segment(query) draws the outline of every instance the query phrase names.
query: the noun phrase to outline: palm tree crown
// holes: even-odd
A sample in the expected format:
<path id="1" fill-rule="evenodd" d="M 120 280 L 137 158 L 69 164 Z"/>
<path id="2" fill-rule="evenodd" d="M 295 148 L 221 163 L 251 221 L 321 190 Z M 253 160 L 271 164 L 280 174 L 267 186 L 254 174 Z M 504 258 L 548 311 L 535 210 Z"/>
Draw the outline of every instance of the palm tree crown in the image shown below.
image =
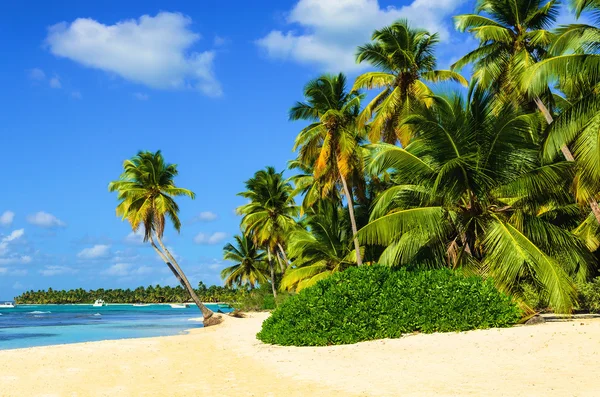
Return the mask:
<path id="1" fill-rule="evenodd" d="M 439 40 L 437 34 L 431 34 L 424 30 L 411 28 L 406 20 L 399 20 L 391 25 L 375 31 L 372 36 L 372 42 L 358 47 L 357 62 L 367 62 L 380 71 L 364 73 L 356 79 L 353 90 L 384 88 L 365 108 L 361 113 L 360 122 L 364 124 L 374 117 L 369 129 L 369 137 L 372 142 L 382 140 L 393 145 L 398 139 L 405 146 L 411 139 L 410 129 L 402 122 L 403 118 L 418 106 L 430 103 L 431 91 L 425 82 L 455 81 L 467 86 L 467 81 L 457 73 L 449 70 L 436 70 L 435 47 Z"/>

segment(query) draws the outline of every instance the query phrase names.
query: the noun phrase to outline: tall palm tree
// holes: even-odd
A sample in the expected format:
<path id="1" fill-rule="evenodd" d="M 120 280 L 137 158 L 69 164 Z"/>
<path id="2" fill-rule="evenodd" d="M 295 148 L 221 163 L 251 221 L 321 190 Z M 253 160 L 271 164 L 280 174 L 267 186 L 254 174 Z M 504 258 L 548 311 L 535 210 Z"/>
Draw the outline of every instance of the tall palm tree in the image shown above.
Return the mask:
<path id="1" fill-rule="evenodd" d="M 224 246 L 223 251 L 225 260 L 232 261 L 237 264 L 226 268 L 221 271 L 221 277 L 224 281 L 226 287 L 238 286 L 239 287 L 248 286 L 252 289 L 258 284 L 263 284 L 267 282 L 265 263 L 265 253 L 260 251 L 252 239 L 245 232 L 241 235 L 234 235 L 236 245 L 229 243 Z"/>
<path id="2" fill-rule="evenodd" d="M 184 273 L 173 256 L 163 243 L 162 239 L 168 216 L 176 231 L 180 232 L 181 224 L 178 214 L 179 208 L 173 197 L 182 196 L 194 198 L 195 194 L 189 190 L 175 186 L 174 179 L 178 174 L 177 165 L 166 163 L 160 151 L 154 153 L 146 151 L 140 151 L 137 155 L 123 163 L 124 170 L 119 179 L 110 183 L 108 187 L 110 192 L 117 192 L 120 202 L 116 208 L 116 214 L 129 222 L 134 232 L 143 227 L 144 233 L 144 242 L 150 241 L 151 245 L 168 266 L 202 312 L 205 326 L 221 323 L 221 317 L 217 316 L 200 301 Z M 154 238 L 159 243 L 160 249 L 155 245 Z"/>
<path id="3" fill-rule="evenodd" d="M 373 117 L 369 130 L 369 137 L 372 142 L 382 141 L 394 145 L 398 140 L 404 146 L 409 143 L 412 135 L 410 128 L 401 121 L 417 107 L 430 104 L 432 92 L 426 84 L 444 81 L 454 81 L 467 86 L 467 82 L 460 74 L 449 70 L 436 70 L 435 47 L 439 40 L 437 33 L 431 34 L 425 30 L 411 28 L 407 20 L 398 20 L 391 25 L 374 31 L 370 42 L 357 48 L 357 63 L 366 62 L 379 70 L 361 74 L 355 81 L 353 90 L 366 89 L 383 89 L 363 110 L 359 120 L 363 125 Z"/>
<path id="4" fill-rule="evenodd" d="M 352 237 L 351 232 L 343 218 L 345 212 L 330 200 L 321 200 L 318 204 L 312 207 L 304 222 L 308 229 L 299 228 L 290 235 L 289 242 L 289 250 L 290 256 L 293 260 L 293 266 L 287 269 L 281 281 L 280 289 L 299 291 L 313 285 L 318 281 L 336 272 L 341 271 L 351 266 L 356 266 L 356 254 L 352 248 Z"/>
<path id="5" fill-rule="evenodd" d="M 600 20 L 599 16 L 600 0 L 573 0 L 572 5 L 578 17 L 587 10 L 596 25 L 576 24 L 560 27 L 556 32 L 556 37 L 550 50 L 555 56 L 544 60 L 532 66 L 522 84 L 528 88 L 530 95 L 535 95 L 551 83 L 556 83 L 556 87 L 566 96 L 562 101 L 561 111 L 556 117 L 548 130 L 548 134 L 543 150 L 545 161 L 551 161 L 560 152 L 578 162 L 579 171 L 575 188 L 576 196 L 579 202 L 589 202 L 598 223 L 600 223 L 600 211 L 597 201 L 600 190 L 600 140 L 598 136 L 600 121 L 600 101 L 598 97 L 600 78 Z"/>
<path id="6" fill-rule="evenodd" d="M 266 169 L 257 171 L 253 177 L 246 181 L 246 191 L 239 193 L 239 195 L 248 199 L 249 203 L 238 208 L 237 212 L 243 215 L 242 226 L 258 246 L 264 247 L 267 252 L 267 258 L 271 274 L 271 283 L 274 296 L 276 296 L 276 290 L 275 267 L 272 258 L 273 254 L 278 261 L 280 253 L 287 266 L 288 262 L 284 247 L 287 235 L 296 225 L 295 217 L 298 213 L 298 209 L 294 202 L 293 189 L 289 181 L 284 178 L 282 172 L 278 173 L 273 167 L 266 167 Z"/>
<path id="7" fill-rule="evenodd" d="M 583 241 L 569 231 L 583 216 L 573 201 L 563 182 L 573 179 L 573 164 L 565 161 L 546 165 L 541 164 L 538 157 L 541 128 L 538 116 L 506 105 L 499 109 L 493 100 L 493 94 L 476 91 L 466 105 L 461 97 L 434 97 L 434 105 L 406 119 L 417 132 L 415 140 L 405 148 L 382 144 L 374 146 L 370 168 L 375 175 L 390 169 L 394 185 L 379 195 L 373 208 L 370 223 L 358 233 L 363 243 L 382 245 L 386 247 L 379 261 L 392 266 L 433 267 L 443 265 L 492 277 L 500 289 L 517 296 L 521 293 L 520 280 L 529 280 L 547 293 L 556 312 L 570 312 L 575 302 L 574 277 L 583 278 L 587 277 L 587 266 L 593 262 Z"/>
<path id="8" fill-rule="evenodd" d="M 347 93 L 346 88 L 346 76 L 341 73 L 336 76 L 330 75 L 324 75 L 308 82 L 304 89 L 305 102 L 298 102 L 290 109 L 289 116 L 290 120 L 308 120 L 313 122 L 301 131 L 296 139 L 294 150 L 298 150 L 298 160 L 304 164 L 313 164 L 313 170 L 314 178 L 320 189 L 322 197 L 326 197 L 341 184 L 342 190 L 348 204 L 348 209 L 352 226 L 353 235 L 356 236 L 357 230 L 351 188 L 348 183 L 349 179 L 358 182 L 362 177 L 362 154 L 360 146 L 360 135 L 357 129 L 356 119 L 359 115 L 361 95 L 355 92 Z M 357 257 L 357 263 L 361 265 L 362 261 L 358 239 L 354 238 L 355 249 Z"/>

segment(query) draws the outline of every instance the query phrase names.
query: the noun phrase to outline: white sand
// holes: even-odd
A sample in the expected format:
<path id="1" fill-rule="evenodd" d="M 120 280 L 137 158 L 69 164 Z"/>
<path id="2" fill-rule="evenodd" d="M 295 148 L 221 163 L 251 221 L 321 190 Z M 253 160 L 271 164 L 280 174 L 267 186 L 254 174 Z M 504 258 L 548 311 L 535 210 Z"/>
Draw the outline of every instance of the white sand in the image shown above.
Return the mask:
<path id="1" fill-rule="evenodd" d="M 317 348 L 292 348 L 263 345 L 254 338 L 267 314 L 253 314 L 251 319 L 227 318 L 224 324 L 179 336 L 111 341 L 0 351 L 0 396 L 285 396 L 600 396 L 600 319 L 458 333 L 408 336 L 397 340 L 383 340 L 352 345 Z"/>

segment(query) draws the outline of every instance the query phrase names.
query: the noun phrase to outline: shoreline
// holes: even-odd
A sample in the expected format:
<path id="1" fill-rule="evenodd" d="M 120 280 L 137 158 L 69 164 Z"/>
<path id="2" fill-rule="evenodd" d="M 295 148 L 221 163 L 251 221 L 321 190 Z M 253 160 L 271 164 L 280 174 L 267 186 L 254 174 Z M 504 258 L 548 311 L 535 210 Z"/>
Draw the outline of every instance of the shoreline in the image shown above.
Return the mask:
<path id="1" fill-rule="evenodd" d="M 600 319 L 590 319 L 497 329 L 480 330 L 457 333 L 419 334 L 399 338 L 317 348 L 272 346 L 261 343 L 254 337 L 269 313 L 252 313 L 246 318 L 225 317 L 225 321 L 218 326 L 190 330 L 184 335 L 102 341 L 26 348 L 0 351 L 0 389 L 3 396 L 46 395 L 51 396 L 74 395 L 97 396 L 121 395 L 126 396 L 195 396 L 199 395 L 250 396 L 398 396 L 504 396 L 509 395 L 580 396 L 597 395 L 596 369 L 600 348 Z"/>

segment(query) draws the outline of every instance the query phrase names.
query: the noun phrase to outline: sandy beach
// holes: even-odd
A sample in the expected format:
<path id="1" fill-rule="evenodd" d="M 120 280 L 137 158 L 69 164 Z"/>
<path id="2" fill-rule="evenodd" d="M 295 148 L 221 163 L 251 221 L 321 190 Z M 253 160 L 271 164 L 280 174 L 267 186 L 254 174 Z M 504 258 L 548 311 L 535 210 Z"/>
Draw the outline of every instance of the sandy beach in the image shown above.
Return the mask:
<path id="1" fill-rule="evenodd" d="M 267 314 L 259 313 L 243 319 L 229 318 L 220 326 L 197 330 L 185 335 L 167 337 L 96 342 L 0 351 L 0 396 L 259 396 L 515 396 L 599 396 L 600 320 L 584 320 L 460 333 L 413 335 L 395 340 L 383 340 L 350 345 L 319 348 L 297 348 L 268 346 L 256 341 L 255 336 Z"/>

